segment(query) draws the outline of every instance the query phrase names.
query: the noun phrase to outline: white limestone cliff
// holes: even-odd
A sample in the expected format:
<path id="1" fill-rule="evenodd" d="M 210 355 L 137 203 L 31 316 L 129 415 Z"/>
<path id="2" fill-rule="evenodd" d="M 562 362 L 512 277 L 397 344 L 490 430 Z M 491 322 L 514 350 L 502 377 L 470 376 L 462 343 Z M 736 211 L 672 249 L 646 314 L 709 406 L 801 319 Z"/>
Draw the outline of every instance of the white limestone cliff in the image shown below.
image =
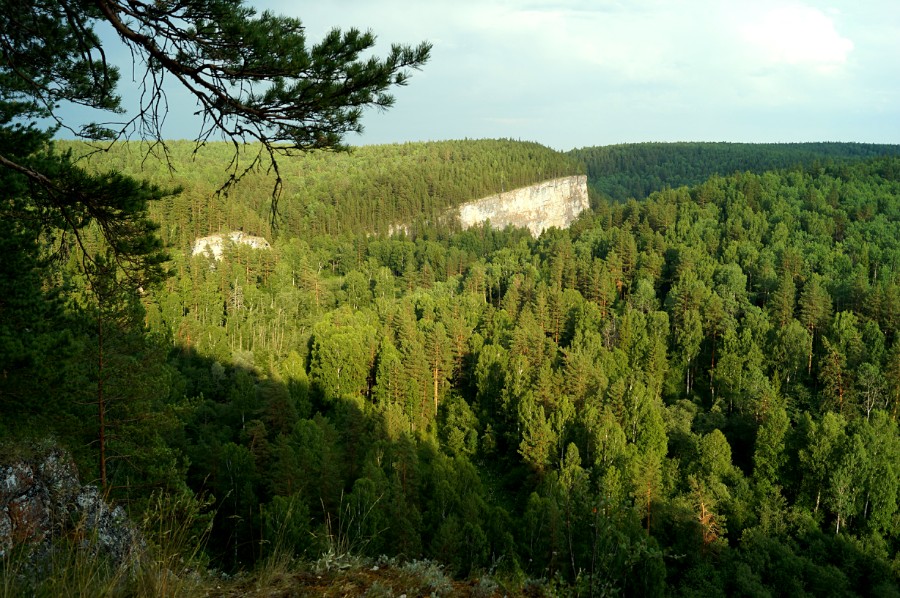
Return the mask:
<path id="1" fill-rule="evenodd" d="M 576 219 L 581 212 L 589 208 L 587 185 L 587 176 L 581 175 L 560 178 L 509 191 L 464 204 L 459 209 L 459 219 L 463 229 L 478 225 L 488 220 L 494 228 L 503 228 L 509 225 L 528 228 L 533 236 L 537 237 L 546 229 L 551 227 L 566 228 Z"/>

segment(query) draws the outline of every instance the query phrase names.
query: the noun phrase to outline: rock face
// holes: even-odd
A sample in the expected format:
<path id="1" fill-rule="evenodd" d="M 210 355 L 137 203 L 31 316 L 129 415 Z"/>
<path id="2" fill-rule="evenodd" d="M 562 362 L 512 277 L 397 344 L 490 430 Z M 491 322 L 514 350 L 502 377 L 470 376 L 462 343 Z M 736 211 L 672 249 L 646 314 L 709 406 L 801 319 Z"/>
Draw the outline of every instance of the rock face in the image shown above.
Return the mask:
<path id="1" fill-rule="evenodd" d="M 216 234 L 199 238 L 193 243 L 192 254 L 194 256 L 204 254 L 208 252 L 216 261 L 221 261 L 223 257 L 224 249 L 227 243 L 240 244 L 247 245 L 255 249 L 271 249 L 270 243 L 263 237 L 248 235 L 241 231 L 234 231 L 226 235 L 222 234 Z"/>
<path id="2" fill-rule="evenodd" d="M 581 212 L 589 208 L 587 185 L 587 177 L 582 175 L 555 179 L 527 187 L 513 190 L 465 204 L 459 208 L 459 220 L 464 229 L 489 221 L 494 228 L 503 228 L 508 225 L 528 228 L 536 238 L 544 230 L 551 227 L 566 228 L 574 221 Z"/>
<path id="3" fill-rule="evenodd" d="M 41 544 L 76 531 L 86 541 L 90 540 L 116 562 L 121 562 L 135 555 L 142 544 L 141 538 L 121 507 L 112 508 L 104 501 L 96 487 L 80 485 L 72 458 L 59 448 L 50 450 L 40 457 L 0 465 L 0 558 L 14 546 L 20 544 Z"/>

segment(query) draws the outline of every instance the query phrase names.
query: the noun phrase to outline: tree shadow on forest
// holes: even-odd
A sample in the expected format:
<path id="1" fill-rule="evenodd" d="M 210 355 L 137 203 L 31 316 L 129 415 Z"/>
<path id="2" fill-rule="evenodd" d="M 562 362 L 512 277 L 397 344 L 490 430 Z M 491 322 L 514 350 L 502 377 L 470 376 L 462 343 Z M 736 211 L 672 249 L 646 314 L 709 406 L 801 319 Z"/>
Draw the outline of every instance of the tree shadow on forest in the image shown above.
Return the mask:
<path id="1" fill-rule="evenodd" d="M 187 484 L 196 493 L 214 497 L 215 518 L 207 550 L 217 565 L 231 570 L 244 569 L 278 548 L 312 560 L 324 554 L 348 552 L 374 556 L 389 554 L 413 560 L 431 554 L 449 565 L 454 573 L 464 575 L 516 551 L 510 523 L 498 510 L 488 506 L 477 470 L 467 459 L 442 454 L 436 443 L 411 431 L 400 407 L 367 405 L 361 397 L 325 398 L 303 369 L 284 379 L 256 367 L 241 354 L 228 366 L 189 347 L 175 350 L 170 361 L 180 371 L 186 396 L 192 397 L 179 448 L 188 458 Z"/>

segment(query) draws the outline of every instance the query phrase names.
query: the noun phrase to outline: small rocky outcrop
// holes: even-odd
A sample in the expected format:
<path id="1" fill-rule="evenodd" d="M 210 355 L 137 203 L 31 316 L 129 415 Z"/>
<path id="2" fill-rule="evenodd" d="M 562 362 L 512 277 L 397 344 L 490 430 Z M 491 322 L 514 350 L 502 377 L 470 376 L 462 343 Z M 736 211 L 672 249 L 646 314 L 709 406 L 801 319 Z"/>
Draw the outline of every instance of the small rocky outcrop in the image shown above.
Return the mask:
<path id="1" fill-rule="evenodd" d="M 264 238 L 259 236 L 249 235 L 241 231 L 234 231 L 227 234 L 216 234 L 196 239 L 193 244 L 192 249 L 192 256 L 203 255 L 210 255 L 217 261 L 222 261 L 225 248 L 228 243 L 246 245 L 254 249 L 271 249 L 270 243 Z"/>
<path id="2" fill-rule="evenodd" d="M 54 448 L 37 457 L 18 459 L 0 465 L 0 557 L 19 544 L 48 545 L 53 539 L 68 536 L 74 537 L 104 553 L 114 561 L 120 563 L 136 556 L 144 545 L 140 535 L 121 507 L 110 508 L 95 486 L 80 484 L 74 463 L 69 455 L 59 448 Z"/>

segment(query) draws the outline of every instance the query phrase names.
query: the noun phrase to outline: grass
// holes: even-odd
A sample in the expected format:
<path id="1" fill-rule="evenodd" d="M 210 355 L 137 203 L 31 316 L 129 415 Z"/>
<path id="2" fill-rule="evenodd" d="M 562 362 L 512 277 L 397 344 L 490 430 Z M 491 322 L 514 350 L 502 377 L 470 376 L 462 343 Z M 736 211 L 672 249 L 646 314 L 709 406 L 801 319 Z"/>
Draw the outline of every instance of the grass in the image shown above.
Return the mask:
<path id="1" fill-rule="evenodd" d="M 401 563 L 393 559 L 344 559 L 344 567 L 322 567 L 320 563 L 296 560 L 288 553 L 275 551 L 252 571 L 227 578 L 189 562 L 193 549 L 183 553 L 184 561 L 171 549 L 150 559 L 144 559 L 138 566 L 114 565 L 96 557 L 88 550 L 70 542 L 63 548 L 56 550 L 39 572 L 21 558 L 4 559 L 0 576 L 0 598 L 10 598 L 24 596 L 90 598 L 125 597 L 181 597 L 206 596 L 211 598 L 320 596 L 325 597 L 363 596 L 373 597 L 426 596 L 461 596 L 483 598 L 506 596 L 540 596 L 546 593 L 519 589 L 510 590 L 488 576 L 464 581 L 450 579 L 439 564 L 426 560 Z"/>
<path id="2" fill-rule="evenodd" d="M 451 579 L 440 564 L 429 560 L 399 561 L 393 558 L 370 559 L 335 549 L 347 545 L 333 541 L 316 561 L 298 560 L 290 548 L 277 546 L 252 570 L 228 578 L 210 569 L 203 549 L 213 519 L 207 504 L 187 494 L 171 496 L 161 494 L 154 497 L 141 523 L 146 546 L 132 559 L 117 564 L 102 555 L 95 541 L 78 528 L 49 544 L 30 549 L 18 548 L 0 560 L 0 598 L 37 597 L 107 598 L 130 597 L 142 598 L 203 596 L 229 598 L 244 596 L 265 596 L 271 598 L 294 596 L 360 596 L 381 597 L 418 596 L 471 596 L 476 597 L 544 595 L 527 589 L 507 587 L 489 576 L 463 581 Z"/>
<path id="3" fill-rule="evenodd" d="M 317 568 L 316 563 L 280 560 L 271 560 L 253 573 L 240 576 L 207 595 L 220 598 L 236 598 L 242 596 L 265 596 L 271 598 L 279 598 L 293 596 L 318 596 L 325 597 L 364 596 L 374 598 L 409 596 L 459 596 L 485 598 L 504 596 L 525 596 L 522 592 L 504 590 L 496 581 L 486 577 L 468 581 L 451 580 L 443 571 L 442 567 L 433 561 L 422 560 L 403 563 L 383 557 L 377 560 L 357 559 L 353 565 L 343 568 Z"/>
<path id="4" fill-rule="evenodd" d="M 146 546 L 138 549 L 133 557 L 117 563 L 106 556 L 94 538 L 79 524 L 63 536 L 33 547 L 21 547 L 12 551 L 0 561 L 0 598 L 13 598 L 18 596 L 89 598 L 131 596 L 139 598 L 196 596 L 204 593 L 209 577 L 203 552 L 203 547 L 212 518 L 203 512 L 206 505 L 187 494 L 172 496 L 160 494 L 153 498 L 142 523 Z"/>

